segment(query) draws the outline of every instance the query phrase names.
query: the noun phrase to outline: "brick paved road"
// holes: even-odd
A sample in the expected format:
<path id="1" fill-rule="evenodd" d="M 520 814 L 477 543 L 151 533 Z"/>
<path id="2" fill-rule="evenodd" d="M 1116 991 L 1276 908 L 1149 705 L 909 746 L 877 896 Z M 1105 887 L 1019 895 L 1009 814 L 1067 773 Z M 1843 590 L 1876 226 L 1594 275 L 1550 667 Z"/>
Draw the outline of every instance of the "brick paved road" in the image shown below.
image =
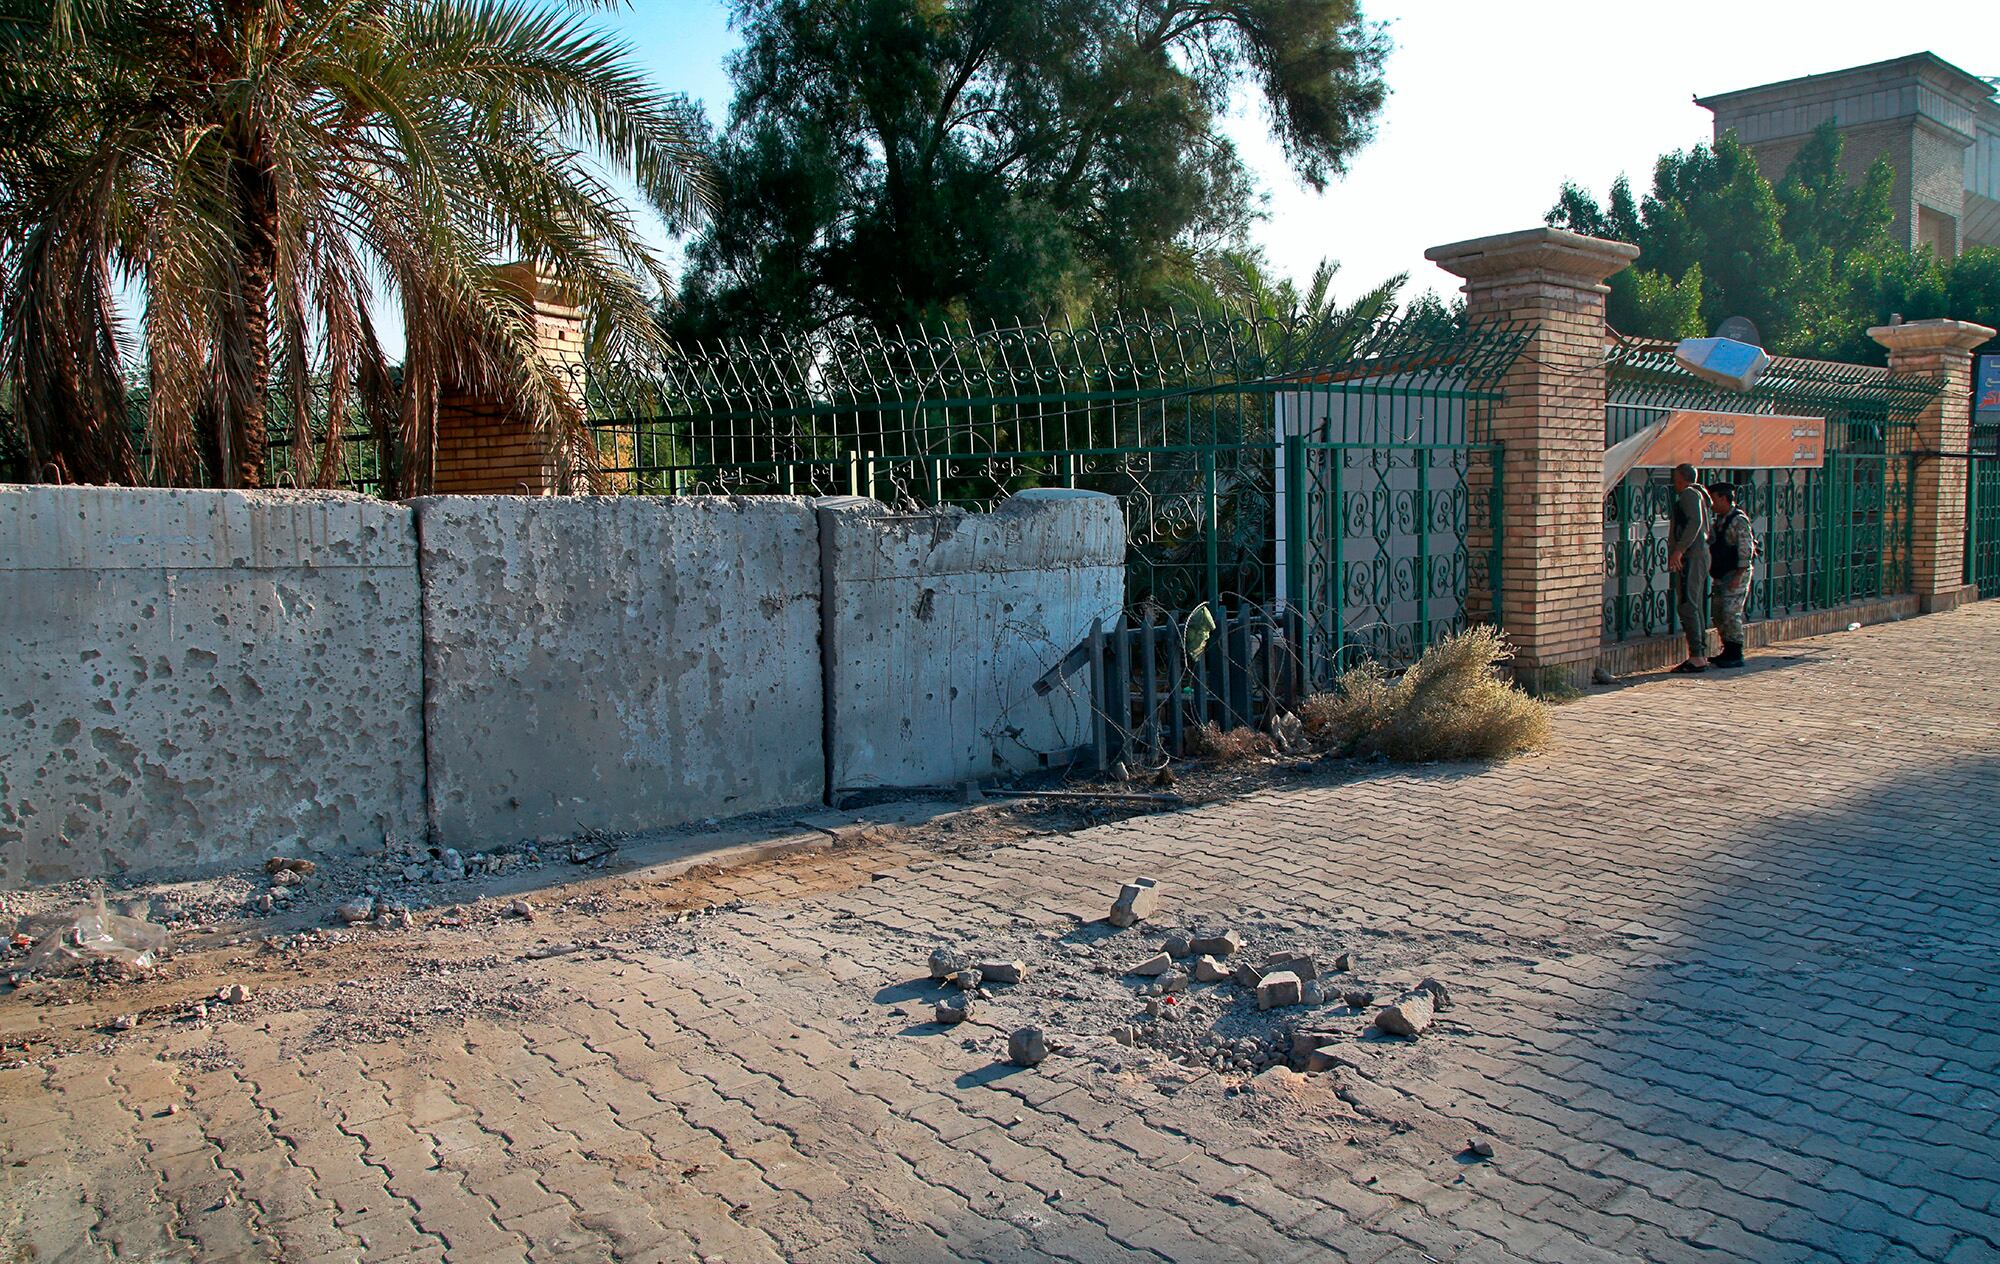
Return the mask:
<path id="1" fill-rule="evenodd" d="M 1008 846 L 988 855 L 928 858 L 831 893 L 799 897 L 751 871 L 733 879 L 750 903 L 646 949 L 530 960 L 500 929 L 485 931 L 504 975 L 547 1002 L 373 1044 L 332 1041 L 312 1010 L 145 1028 L 101 1051 L 0 1073 L 0 1243 L 21 1259 L 798 1260 L 2000 1260 L 2000 775 L 2000 602 L 1951 614 L 1800 644 L 1733 679 L 1646 679 L 1564 707 L 1554 751 L 1495 769 L 1394 771 Z M 1379 983 L 1445 971 L 1460 1003 L 1415 1046 L 1355 1040 L 1353 1067 L 1289 1084 L 1274 1073 L 1249 1092 L 1213 1075 L 1171 1095 L 1079 1029 L 1073 1054 L 1012 1074 L 995 1067 L 1000 1031 L 942 1033 L 895 1012 L 933 941 L 1068 934 L 1134 871 L 1165 878 L 1179 916 L 1283 921 L 1357 950 Z M 1475 1131 L 1497 1143 L 1490 1163 L 1455 1154 Z"/>

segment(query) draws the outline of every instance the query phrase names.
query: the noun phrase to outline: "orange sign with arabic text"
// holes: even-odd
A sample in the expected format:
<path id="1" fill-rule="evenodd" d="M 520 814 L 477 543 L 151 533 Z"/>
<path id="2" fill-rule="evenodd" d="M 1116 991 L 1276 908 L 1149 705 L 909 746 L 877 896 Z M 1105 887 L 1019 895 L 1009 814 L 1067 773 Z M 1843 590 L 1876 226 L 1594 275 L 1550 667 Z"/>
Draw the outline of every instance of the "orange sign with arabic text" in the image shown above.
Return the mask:
<path id="1" fill-rule="evenodd" d="M 1756 415 L 1684 410 L 1670 412 L 1664 429 L 1635 464 L 1642 467 L 1670 467 L 1684 462 L 1711 469 L 1818 468 L 1824 465 L 1825 420 L 1817 417 Z"/>

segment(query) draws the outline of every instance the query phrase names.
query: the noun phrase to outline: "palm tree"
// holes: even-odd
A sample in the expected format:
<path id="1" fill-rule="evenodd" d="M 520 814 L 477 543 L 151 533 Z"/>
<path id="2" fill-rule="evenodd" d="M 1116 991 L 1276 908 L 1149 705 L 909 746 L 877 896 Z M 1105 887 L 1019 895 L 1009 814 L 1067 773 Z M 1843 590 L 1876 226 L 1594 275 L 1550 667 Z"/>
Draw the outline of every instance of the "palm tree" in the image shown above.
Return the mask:
<path id="1" fill-rule="evenodd" d="M 640 358 L 659 345 L 653 298 L 669 281 L 612 181 L 626 178 L 675 227 L 697 215 L 706 195 L 700 118 L 683 99 L 657 91 L 576 7 L 528 0 L 0 0 L 0 366 L 32 462 L 40 475 L 75 481 L 254 487 L 268 480 L 266 434 L 290 435 L 293 479 L 306 486 L 333 482 L 341 427 L 355 413 L 398 438 L 402 494 L 426 489 L 439 391 L 464 388 L 497 398 L 589 468 L 589 449 L 572 385 L 536 355 L 531 315 L 490 263 L 508 257 L 534 263 L 591 316 L 589 349 L 599 357 Z M 388 364 L 375 332 L 381 302 L 400 305 L 407 346 L 399 374 Z M 138 460 L 127 421 L 128 365 L 143 362 L 147 463 Z M 117 310 L 120 290 L 145 296 L 137 335 Z"/>

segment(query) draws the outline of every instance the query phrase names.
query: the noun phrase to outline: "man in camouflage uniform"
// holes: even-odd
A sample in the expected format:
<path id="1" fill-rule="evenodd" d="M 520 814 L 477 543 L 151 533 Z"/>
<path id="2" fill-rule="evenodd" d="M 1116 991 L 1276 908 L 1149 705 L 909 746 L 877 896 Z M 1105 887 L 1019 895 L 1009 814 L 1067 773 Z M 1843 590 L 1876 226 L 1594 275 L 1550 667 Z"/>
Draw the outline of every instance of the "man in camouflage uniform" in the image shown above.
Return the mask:
<path id="1" fill-rule="evenodd" d="M 1713 511 L 1709 548 L 1711 568 L 1713 616 L 1723 647 L 1722 653 L 1713 659 L 1711 664 L 1722 669 L 1743 665 L 1744 615 L 1750 588 L 1757 545 L 1748 516 L 1735 504 L 1733 484 L 1723 481 L 1711 484 L 1708 489 Z"/>

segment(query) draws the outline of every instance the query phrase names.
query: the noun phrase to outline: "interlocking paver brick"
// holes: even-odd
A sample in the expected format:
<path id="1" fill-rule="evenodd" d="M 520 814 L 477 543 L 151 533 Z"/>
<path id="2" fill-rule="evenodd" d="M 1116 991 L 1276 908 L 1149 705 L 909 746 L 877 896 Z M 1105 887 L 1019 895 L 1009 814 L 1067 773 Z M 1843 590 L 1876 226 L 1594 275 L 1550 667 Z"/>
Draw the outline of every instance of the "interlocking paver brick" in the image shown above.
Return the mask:
<path id="1" fill-rule="evenodd" d="M 1560 708 L 1551 751 L 1488 768 L 1389 768 L 961 856 L 918 853 L 856 884 L 838 852 L 788 870 L 737 871 L 713 882 L 747 907 L 704 919 L 692 952 L 623 951 L 517 962 L 519 981 L 546 980 L 555 1001 L 534 1018 L 481 1017 L 368 1045 L 309 1040 L 306 1015 L 137 1031 L 109 1047 L 0 1072 L 0 1150 L 12 1220 L 0 1219 L 0 1244 L 57 1256 L 79 1242 L 132 1255 L 346 1260 L 1304 1260 L 1607 1261 L 2000 1259 L 2000 1009 L 1989 969 L 2000 944 L 2000 693 L 2000 604 L 1768 650 L 1737 675 L 1637 680 Z M 1166 874 L 1177 914 L 1322 927 L 1363 958 L 1447 975 L 1459 1002 L 1417 1046 L 1370 1048 L 1365 1072 L 1332 1073 L 1322 1118 L 1276 1118 L 1214 1083 L 1173 1096 L 1062 1055 L 1025 1074 L 986 1076 L 1004 1032 L 911 1030 L 884 1013 L 936 943 L 965 939 L 1010 956 L 1009 937 L 1098 916 L 1131 872 Z M 1495 1158 L 1468 1166 L 1456 1154 L 1472 1134 L 1496 1139 Z"/>

